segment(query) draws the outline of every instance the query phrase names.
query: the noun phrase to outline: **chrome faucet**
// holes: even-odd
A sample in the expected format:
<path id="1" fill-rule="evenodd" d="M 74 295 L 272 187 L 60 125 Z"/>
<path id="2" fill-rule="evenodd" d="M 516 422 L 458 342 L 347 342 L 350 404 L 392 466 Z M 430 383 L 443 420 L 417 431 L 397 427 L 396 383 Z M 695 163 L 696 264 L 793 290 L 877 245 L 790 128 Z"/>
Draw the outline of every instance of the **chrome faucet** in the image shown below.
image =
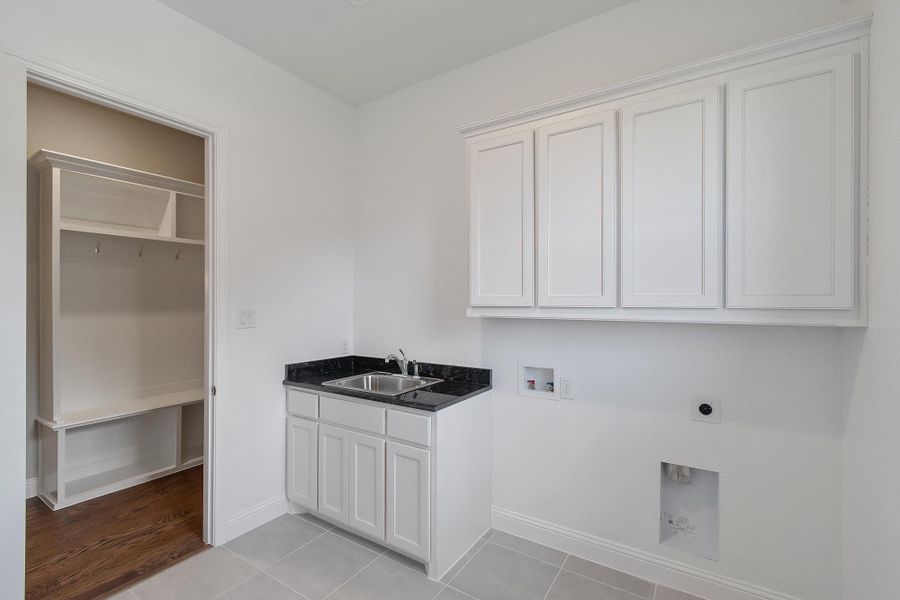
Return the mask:
<path id="1" fill-rule="evenodd" d="M 385 363 L 388 363 L 392 361 L 396 361 L 398 365 L 403 376 L 408 376 L 408 361 L 404 352 L 401 347 L 399 350 L 401 356 L 391 353 L 385 359 Z"/>

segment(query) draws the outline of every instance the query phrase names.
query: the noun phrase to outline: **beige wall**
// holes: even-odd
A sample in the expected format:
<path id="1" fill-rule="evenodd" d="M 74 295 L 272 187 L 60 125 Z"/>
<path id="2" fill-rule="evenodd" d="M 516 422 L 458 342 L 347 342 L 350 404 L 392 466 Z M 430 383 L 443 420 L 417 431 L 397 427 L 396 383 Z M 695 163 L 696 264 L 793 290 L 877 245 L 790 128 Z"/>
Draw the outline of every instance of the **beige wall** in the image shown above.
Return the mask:
<path id="1" fill-rule="evenodd" d="M 48 149 L 200 183 L 204 183 L 204 139 L 158 124 L 34 85 L 29 85 L 27 96 L 27 152 L 28 158 L 41 149 Z"/>

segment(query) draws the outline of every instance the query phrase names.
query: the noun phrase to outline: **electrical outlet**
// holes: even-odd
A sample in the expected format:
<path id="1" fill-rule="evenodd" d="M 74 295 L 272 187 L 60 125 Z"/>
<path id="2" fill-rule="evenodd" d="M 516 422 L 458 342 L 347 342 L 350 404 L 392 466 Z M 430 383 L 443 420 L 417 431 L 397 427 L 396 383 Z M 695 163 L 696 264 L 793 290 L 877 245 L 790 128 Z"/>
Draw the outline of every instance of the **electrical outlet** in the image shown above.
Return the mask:
<path id="1" fill-rule="evenodd" d="M 256 327 L 256 313 L 254 309 L 240 309 L 238 312 L 238 319 L 237 328 L 241 329 L 254 328 Z"/>
<path id="2" fill-rule="evenodd" d="M 689 405 L 691 420 L 715 424 L 721 424 L 721 399 L 710 397 L 691 397 Z"/>
<path id="3" fill-rule="evenodd" d="M 350 344 L 350 340 L 348 339 L 343 339 L 341 342 L 341 354 L 344 355 L 349 355 L 351 352 Z"/>
<path id="4" fill-rule="evenodd" d="M 573 382 L 569 379 L 560 379 L 560 397 L 564 399 L 574 399 L 574 386 Z"/>

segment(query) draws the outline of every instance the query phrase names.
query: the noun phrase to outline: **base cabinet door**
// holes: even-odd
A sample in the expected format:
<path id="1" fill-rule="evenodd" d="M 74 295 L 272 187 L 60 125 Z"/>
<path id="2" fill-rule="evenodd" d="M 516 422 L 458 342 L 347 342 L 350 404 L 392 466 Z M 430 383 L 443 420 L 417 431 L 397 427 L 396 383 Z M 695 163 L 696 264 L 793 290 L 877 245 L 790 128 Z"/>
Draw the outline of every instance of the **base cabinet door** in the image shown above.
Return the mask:
<path id="1" fill-rule="evenodd" d="M 384 540 L 385 530 L 385 440 L 351 431 L 349 438 L 349 527 L 376 538 Z"/>
<path id="2" fill-rule="evenodd" d="M 317 476 L 318 446 L 318 423 L 293 416 L 288 418 L 287 445 L 287 495 L 288 499 L 300 506 L 314 510 L 318 510 L 318 480 Z"/>
<path id="3" fill-rule="evenodd" d="M 349 443 L 350 431 L 321 424 L 319 428 L 318 449 L 318 511 L 324 516 L 341 523 L 348 523 L 349 513 Z"/>
<path id="4" fill-rule="evenodd" d="M 417 558 L 427 560 L 430 555 L 430 465 L 430 451 L 392 442 L 387 442 L 387 489 L 386 542 Z"/>

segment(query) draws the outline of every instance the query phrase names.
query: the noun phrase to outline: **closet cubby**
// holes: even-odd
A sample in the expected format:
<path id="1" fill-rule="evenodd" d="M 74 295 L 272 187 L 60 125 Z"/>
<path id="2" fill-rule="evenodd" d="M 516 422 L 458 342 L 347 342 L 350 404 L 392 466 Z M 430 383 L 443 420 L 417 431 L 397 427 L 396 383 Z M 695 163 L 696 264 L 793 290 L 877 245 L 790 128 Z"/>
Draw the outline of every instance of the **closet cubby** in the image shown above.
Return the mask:
<path id="1" fill-rule="evenodd" d="M 42 149 L 30 161 L 38 172 L 40 204 L 40 319 L 39 496 L 54 510 L 202 463 L 204 450 L 205 350 L 205 189 L 202 185 Z"/>
<path id="2" fill-rule="evenodd" d="M 177 194 L 175 199 L 176 203 L 176 223 L 175 234 L 177 238 L 181 239 L 201 241 L 205 238 L 205 203 L 202 197 L 191 196 L 183 194 Z"/>

